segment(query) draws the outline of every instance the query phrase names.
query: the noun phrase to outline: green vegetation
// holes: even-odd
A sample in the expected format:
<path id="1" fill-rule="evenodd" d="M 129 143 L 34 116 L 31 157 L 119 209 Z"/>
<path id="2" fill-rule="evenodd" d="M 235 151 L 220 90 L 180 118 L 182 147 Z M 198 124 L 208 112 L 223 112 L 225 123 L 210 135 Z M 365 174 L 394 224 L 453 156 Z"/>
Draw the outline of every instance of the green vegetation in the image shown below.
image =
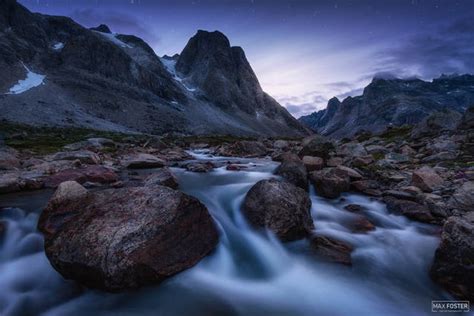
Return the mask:
<path id="1" fill-rule="evenodd" d="M 402 138 L 408 137 L 410 134 L 413 128 L 413 126 L 405 125 L 401 125 L 403 126 L 394 126 L 389 128 L 380 135 L 381 138 L 384 139 L 389 142 L 392 141 Z"/>
<path id="2" fill-rule="evenodd" d="M 127 137 L 132 136 L 128 134 L 94 130 L 82 128 L 68 128 L 46 127 L 34 127 L 26 125 L 2 121 L 0 125 L 0 133 L 4 138 L 5 144 L 18 150 L 28 150 L 40 154 L 45 154 L 59 151 L 65 145 L 85 140 L 94 137 L 99 137 L 108 138 L 117 141 L 122 141 Z M 135 137 L 145 137 L 141 135 L 132 135 Z"/>

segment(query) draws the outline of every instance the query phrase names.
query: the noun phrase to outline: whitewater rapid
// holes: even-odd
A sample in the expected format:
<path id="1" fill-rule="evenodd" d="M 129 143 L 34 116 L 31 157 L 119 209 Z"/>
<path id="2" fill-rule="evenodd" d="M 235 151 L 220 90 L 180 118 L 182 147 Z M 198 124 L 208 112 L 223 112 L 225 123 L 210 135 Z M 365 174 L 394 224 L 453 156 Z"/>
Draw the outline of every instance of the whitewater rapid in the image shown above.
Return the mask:
<path id="1" fill-rule="evenodd" d="M 216 250 L 194 267 L 167 280 L 160 285 L 128 293 L 112 294 L 81 288 L 73 282 L 64 280 L 50 265 L 43 251 L 42 238 L 35 228 L 41 209 L 51 192 L 0 196 L 0 207 L 8 207 L 0 212 L 0 221 L 6 222 L 7 229 L 0 241 L 0 315 L 58 315 L 315 315 L 431 315 L 431 300 L 451 299 L 429 279 L 428 272 L 438 241 L 435 227 L 411 221 L 401 216 L 389 214 L 383 204 L 359 195 L 348 194 L 337 200 L 328 200 L 318 197 L 311 187 L 312 214 L 317 232 L 352 244 L 355 249 L 352 255 L 353 266 L 349 267 L 326 262 L 315 256 L 305 240 L 282 244 L 269 232 L 257 231 L 248 226 L 240 211 L 240 206 L 248 190 L 259 180 L 270 178 L 277 164 L 266 159 L 241 159 L 209 156 L 205 151 L 193 152 L 196 159 L 202 160 L 225 161 L 231 160 L 247 167 L 241 171 L 228 171 L 223 166 L 208 173 L 192 173 L 180 168 L 172 168 L 179 180 L 181 190 L 200 199 L 208 208 L 220 230 L 220 242 Z M 363 234 L 355 234 L 343 225 L 355 215 L 343 209 L 352 202 L 367 208 L 366 215 L 376 226 L 376 230 Z"/>

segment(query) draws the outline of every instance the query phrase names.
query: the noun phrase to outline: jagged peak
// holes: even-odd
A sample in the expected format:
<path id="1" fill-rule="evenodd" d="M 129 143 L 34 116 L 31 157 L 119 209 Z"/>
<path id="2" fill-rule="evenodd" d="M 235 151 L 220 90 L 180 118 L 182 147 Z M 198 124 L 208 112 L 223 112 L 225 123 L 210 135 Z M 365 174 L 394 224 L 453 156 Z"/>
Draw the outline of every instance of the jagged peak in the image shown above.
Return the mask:
<path id="1" fill-rule="evenodd" d="M 103 33 L 110 34 L 112 33 L 110 29 L 107 25 L 103 24 L 98 25 L 100 26 L 90 28 L 91 30 Z"/>

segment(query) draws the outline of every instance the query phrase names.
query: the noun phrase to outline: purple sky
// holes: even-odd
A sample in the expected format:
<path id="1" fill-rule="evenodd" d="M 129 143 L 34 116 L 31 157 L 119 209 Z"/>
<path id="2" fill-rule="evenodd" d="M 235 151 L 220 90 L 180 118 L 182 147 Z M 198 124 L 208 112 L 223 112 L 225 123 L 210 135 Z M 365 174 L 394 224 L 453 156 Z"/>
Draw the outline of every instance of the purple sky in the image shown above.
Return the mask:
<path id="1" fill-rule="evenodd" d="M 389 72 L 401 77 L 414 76 L 430 79 L 444 73 L 474 73 L 474 0 L 323 0 L 319 1 L 237 0 L 154 0 L 21 0 L 20 2 L 33 11 L 50 14 L 70 16 L 78 22 L 89 27 L 104 23 L 110 26 L 113 32 L 133 34 L 143 38 L 152 46 L 158 55 L 179 53 L 189 39 L 198 29 L 219 30 L 228 36 L 232 45 L 242 46 L 264 89 L 290 110 L 293 115 L 297 117 L 325 107 L 327 100 L 333 96 L 343 97 L 361 94 L 361 88 L 369 83 L 374 74 Z"/>

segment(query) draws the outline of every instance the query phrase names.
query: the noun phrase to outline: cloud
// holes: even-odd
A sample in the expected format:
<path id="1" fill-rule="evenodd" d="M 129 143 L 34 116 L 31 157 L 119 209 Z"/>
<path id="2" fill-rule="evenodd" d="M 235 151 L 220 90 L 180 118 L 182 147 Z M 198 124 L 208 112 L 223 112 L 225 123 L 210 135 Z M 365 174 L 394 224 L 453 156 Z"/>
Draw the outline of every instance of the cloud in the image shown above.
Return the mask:
<path id="1" fill-rule="evenodd" d="M 152 47 L 156 45 L 161 39 L 153 32 L 151 27 L 143 23 L 143 21 L 134 16 L 128 15 L 120 12 L 110 11 L 104 12 L 92 9 L 80 9 L 73 11 L 69 16 L 79 23 L 88 27 L 93 27 L 101 24 L 105 24 L 109 26 L 113 32 L 134 35 L 143 39 Z"/>
<path id="2" fill-rule="evenodd" d="M 474 17 L 459 20 L 447 26 L 440 28 L 429 34 L 419 34 L 410 38 L 404 43 L 398 47 L 383 51 L 376 56 L 381 59 L 380 70 L 394 72 L 400 77 L 417 75 L 429 79 L 436 77 L 443 73 L 459 73 L 474 72 L 474 22 Z"/>

